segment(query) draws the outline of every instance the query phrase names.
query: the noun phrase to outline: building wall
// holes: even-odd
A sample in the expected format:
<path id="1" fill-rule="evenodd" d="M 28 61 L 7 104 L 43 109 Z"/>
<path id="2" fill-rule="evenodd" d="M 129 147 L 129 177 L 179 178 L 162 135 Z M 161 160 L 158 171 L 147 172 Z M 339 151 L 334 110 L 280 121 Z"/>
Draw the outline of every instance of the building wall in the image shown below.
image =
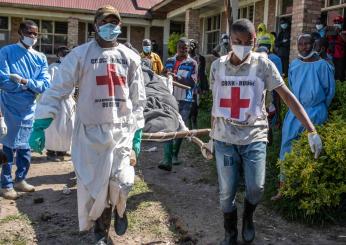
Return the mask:
<path id="1" fill-rule="evenodd" d="M 145 29 L 144 27 L 136 26 L 131 26 L 130 35 L 130 41 L 133 47 L 137 49 L 140 53 L 142 50 L 142 42 L 145 37 Z"/>
<path id="2" fill-rule="evenodd" d="M 154 26 L 150 28 L 150 38 L 151 40 L 155 40 L 158 45 L 159 50 L 158 54 L 162 57 L 163 51 L 163 34 L 164 32 L 163 27 L 156 27 Z"/>
<path id="3" fill-rule="evenodd" d="M 11 27 L 10 36 L 9 40 L 10 38 L 10 43 L 14 43 L 18 41 L 18 36 L 19 38 L 18 32 L 20 24 L 23 20 L 23 18 L 21 17 L 11 17 Z"/>
<path id="4" fill-rule="evenodd" d="M 257 30 L 257 26 L 261 23 L 263 23 L 264 19 L 264 0 L 260 1 L 255 3 L 255 10 L 254 23 Z"/>
<path id="5" fill-rule="evenodd" d="M 220 29 L 221 27 L 221 33 L 225 33 L 229 32 L 227 30 L 227 20 L 228 22 L 226 12 L 222 12 L 221 15 L 221 24 Z"/>
<path id="6" fill-rule="evenodd" d="M 276 31 L 276 0 L 269 0 L 268 15 L 268 22 L 267 27 L 270 32 Z"/>
<path id="7" fill-rule="evenodd" d="M 78 45 L 80 45 L 86 42 L 86 23 L 82 22 L 79 22 L 78 25 Z"/>

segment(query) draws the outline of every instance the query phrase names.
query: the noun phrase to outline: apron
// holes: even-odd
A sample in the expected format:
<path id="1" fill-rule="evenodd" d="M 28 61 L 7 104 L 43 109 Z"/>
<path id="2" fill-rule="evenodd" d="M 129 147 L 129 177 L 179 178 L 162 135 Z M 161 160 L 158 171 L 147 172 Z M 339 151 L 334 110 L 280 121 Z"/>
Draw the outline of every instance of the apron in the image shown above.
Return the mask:
<path id="1" fill-rule="evenodd" d="M 265 91 L 264 86 L 264 81 L 260 78 L 256 76 L 257 70 L 257 65 L 253 63 L 250 67 L 249 74 L 246 76 L 226 76 L 226 62 L 227 56 L 220 57 L 221 58 L 213 88 L 213 102 L 212 115 L 215 117 L 220 117 L 225 119 L 232 124 L 240 126 L 252 126 L 258 118 L 265 118 L 266 114 L 264 106 Z"/>

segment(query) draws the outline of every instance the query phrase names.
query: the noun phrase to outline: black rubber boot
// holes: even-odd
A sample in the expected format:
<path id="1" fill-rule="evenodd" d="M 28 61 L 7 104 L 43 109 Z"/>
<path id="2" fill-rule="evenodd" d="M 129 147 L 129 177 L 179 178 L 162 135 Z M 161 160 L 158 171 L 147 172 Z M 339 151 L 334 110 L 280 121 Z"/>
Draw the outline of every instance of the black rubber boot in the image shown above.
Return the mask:
<path id="1" fill-rule="evenodd" d="M 95 238 L 98 245 L 105 244 L 107 244 L 108 238 L 109 229 L 111 224 L 112 212 L 111 208 L 105 208 L 101 216 L 95 221 L 94 232 Z"/>
<path id="2" fill-rule="evenodd" d="M 127 216 L 125 211 L 122 218 L 118 215 L 116 207 L 115 207 L 114 211 L 114 215 L 115 219 L 114 222 L 114 226 L 116 234 L 120 236 L 124 235 L 128 227 L 128 221 Z"/>
<path id="3" fill-rule="evenodd" d="M 244 242 L 246 243 L 250 243 L 254 240 L 255 236 L 255 227 L 253 221 L 253 214 L 256 208 L 257 204 L 255 205 L 251 204 L 247 199 L 245 199 L 244 206 L 243 220 L 242 233 L 242 237 Z"/>
<path id="4" fill-rule="evenodd" d="M 224 240 L 219 244 L 221 245 L 236 245 L 237 243 L 238 230 L 237 229 L 237 211 L 236 209 L 232 212 L 228 213 L 224 213 L 224 222 L 225 236 Z"/>

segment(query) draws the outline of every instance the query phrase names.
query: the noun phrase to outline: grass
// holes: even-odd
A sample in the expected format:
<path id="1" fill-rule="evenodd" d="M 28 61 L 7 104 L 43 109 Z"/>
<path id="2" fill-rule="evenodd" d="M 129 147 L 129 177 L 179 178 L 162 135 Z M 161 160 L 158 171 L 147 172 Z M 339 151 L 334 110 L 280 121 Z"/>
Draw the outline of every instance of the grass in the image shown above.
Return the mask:
<path id="1" fill-rule="evenodd" d="M 0 220 L 0 231 L 1 229 L 0 236 L 0 245 L 26 245 L 27 243 L 26 237 L 21 235 L 22 234 L 26 235 L 24 234 L 26 233 L 21 231 L 19 232 L 10 232 L 6 232 L 6 228 L 5 230 L 3 226 L 6 225 L 9 227 L 17 226 L 16 223 L 25 224 L 26 224 L 30 225 L 30 221 L 28 217 L 24 214 L 19 213 L 21 214 L 11 215 L 7 216 L 1 219 Z"/>

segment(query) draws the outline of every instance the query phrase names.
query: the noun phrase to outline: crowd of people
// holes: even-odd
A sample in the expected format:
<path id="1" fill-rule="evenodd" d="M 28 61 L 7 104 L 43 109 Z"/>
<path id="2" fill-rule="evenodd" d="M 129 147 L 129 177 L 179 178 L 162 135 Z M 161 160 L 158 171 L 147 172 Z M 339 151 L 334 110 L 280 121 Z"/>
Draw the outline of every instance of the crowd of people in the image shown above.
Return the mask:
<path id="1" fill-rule="evenodd" d="M 322 19 L 317 20 L 315 33 L 303 33 L 295 41 L 290 37 L 289 21 L 281 18 L 279 34 L 269 33 L 263 23 L 256 29 L 252 22 L 246 19 L 236 20 L 230 28 L 230 35 L 222 33 L 219 45 L 211 52 L 218 58 L 211 64 L 209 79 L 205 57 L 199 53 L 197 40 L 182 38 L 177 42 L 177 53 L 163 63 L 159 55 L 153 51 L 154 43 L 148 39 L 142 40 L 142 52 L 137 51 L 129 44 L 118 43 L 117 38 L 121 32 L 121 16 L 114 7 L 107 5 L 96 10 L 94 21 L 95 39 L 75 48 L 60 47 L 57 51 L 58 60 L 49 66 L 44 55 L 33 48 L 38 39 L 38 26 L 34 21 L 26 20 L 19 25 L 19 41 L 0 49 L 0 75 L 1 103 L 0 140 L 6 160 L 2 159 L 1 190 L 3 198 L 14 199 L 18 197 L 17 191 L 32 192 L 36 188 L 25 181 L 31 164 L 31 151 L 42 153 L 45 148 L 48 161 L 61 161 L 70 151 L 77 179 L 79 230 L 84 231 L 93 228 L 97 244 L 106 244 L 113 214 L 115 218 L 114 227 L 116 234 L 123 235 L 127 229 L 126 202 L 134 180 L 135 173 L 132 159 L 139 157 L 142 132 L 145 122 L 143 113 L 146 103 L 145 83 L 142 69 L 148 69 L 158 76 L 171 77 L 175 83 L 173 94 L 178 103 L 180 116 L 186 125 L 193 129 L 198 128 L 198 104 L 200 95 L 211 90 L 213 97 L 211 112 L 211 131 L 218 175 L 220 204 L 224 219 L 225 236 L 221 244 L 236 244 L 238 235 L 237 225 L 238 219 L 237 206 L 235 200 L 241 168 L 243 172 L 246 187 L 242 220 L 242 239 L 249 244 L 255 237 L 253 214 L 262 197 L 265 179 L 266 153 L 267 142 L 271 143 L 272 127 L 282 128 L 281 159 L 291 150 L 292 143 L 304 130 L 308 130 L 308 142 L 316 159 L 322 150 L 322 142 L 314 126 L 323 124 L 327 120 L 329 107 L 335 92 L 335 79 L 345 80 L 345 54 L 346 34 L 342 27 L 343 17 L 334 18 L 335 27 L 327 27 Z M 179 153 L 183 139 L 174 139 L 164 143 L 164 157 L 157 167 L 164 171 L 171 171 L 173 166 L 181 164 Z M 290 41 L 297 42 L 298 57 L 289 63 Z M 279 115 L 281 101 L 290 108 L 281 124 Z M 279 184 L 284 185 L 285 170 L 281 169 Z M 11 174 L 12 164 L 17 166 L 14 182 Z M 273 200 L 281 199 L 280 188 Z M 283 80 L 287 76 L 289 89 Z"/>

